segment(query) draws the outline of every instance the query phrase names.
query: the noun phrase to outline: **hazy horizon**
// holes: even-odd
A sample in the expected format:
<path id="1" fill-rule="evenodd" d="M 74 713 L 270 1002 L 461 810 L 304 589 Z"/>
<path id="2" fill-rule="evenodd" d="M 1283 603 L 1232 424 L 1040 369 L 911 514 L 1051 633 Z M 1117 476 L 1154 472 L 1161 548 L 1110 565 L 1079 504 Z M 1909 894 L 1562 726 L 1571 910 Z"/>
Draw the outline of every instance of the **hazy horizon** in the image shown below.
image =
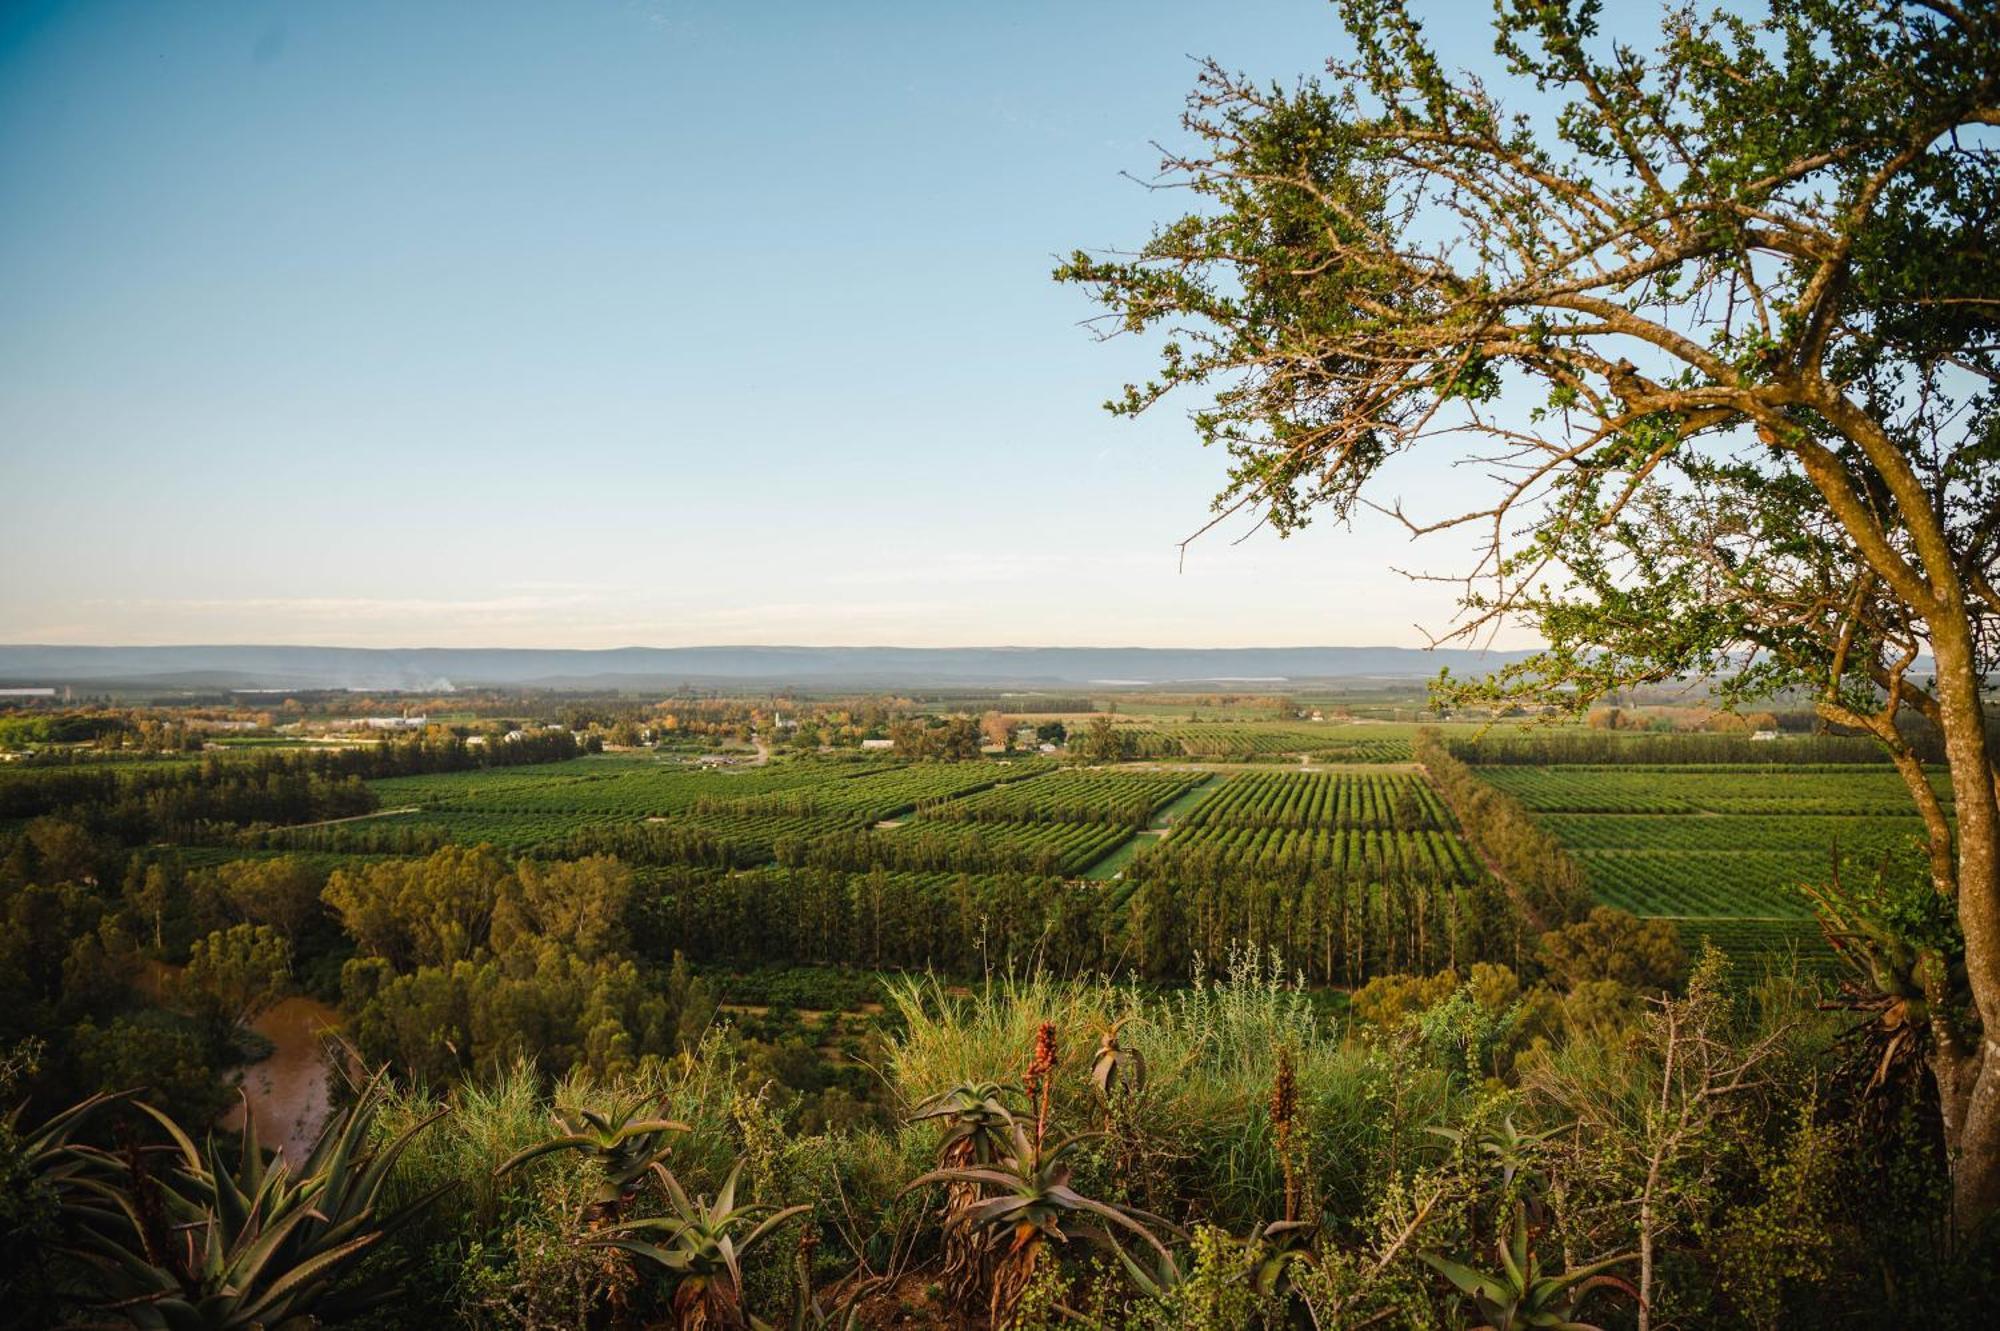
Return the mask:
<path id="1" fill-rule="evenodd" d="M 1199 54 L 1277 79 L 1313 72 L 1339 39 L 1323 0 L 1269 0 L 1220 10 L 1187 3 L 965 10 L 631 3 L 575 6 L 31 5 L 0 15 L 0 287 L 0 476 L 14 495 L 0 583 L 0 641 L 607 648 L 643 644 L 1421 645 L 1451 619 L 1453 588 L 1402 579 L 1390 566 L 1456 572 L 1459 544 L 1411 545 L 1378 513 L 1282 541 L 1235 525 L 1176 550 L 1205 520 L 1225 459 L 1198 448 L 1180 403 L 1136 424 L 1110 419 L 1099 404 L 1152 363 L 1148 347 L 1092 342 L 1085 297 L 1047 279 L 1058 253 L 1138 244 L 1174 203 L 1139 186 L 1176 123 Z M 1399 460 L 1380 491 L 1427 517 L 1457 511 L 1477 484 L 1429 461 Z M 1479 30 L 1440 32 L 1456 59 L 1491 67 Z"/>
<path id="2" fill-rule="evenodd" d="M 49 641 L 24 639 L 0 639 L 0 648 L 41 648 L 132 650 L 180 648 L 221 650 L 277 648 L 397 652 L 438 651 L 554 651 L 579 652 L 733 650 L 743 649 L 983 651 L 1231 651 L 1380 650 L 1417 651 L 1446 650 L 1482 652 L 1528 650 L 1534 643 L 1502 648 L 1476 644 L 1304 641 L 1292 642 L 1246 641 L 1205 644 L 1178 642 L 1155 644 L 1126 641 L 1066 642 L 1007 640 L 924 643 L 894 641 L 874 642 L 796 639 L 767 641 L 707 640 L 682 643 L 626 641 L 588 647 L 498 641 L 450 643 L 415 641 L 378 644 L 345 643 L 318 639 L 306 641 L 256 640 Z"/>
<path id="3" fill-rule="evenodd" d="M 1434 653 L 1398 646 L 1277 646 L 1210 648 L 996 646 L 946 647 L 749 644 L 601 649 L 465 647 L 373 648 L 266 644 L 129 646 L 0 644 L 0 687 L 45 687 L 113 683 L 172 687 L 434 689 L 493 686 L 670 689 L 684 684 L 775 685 L 866 689 L 941 686 L 1020 688 L 1135 687 L 1255 688 L 1338 680 L 1417 681 L 1432 678 L 1441 670 L 1481 674 L 1518 659 L 1518 654 L 1486 654 L 1449 649 Z"/>

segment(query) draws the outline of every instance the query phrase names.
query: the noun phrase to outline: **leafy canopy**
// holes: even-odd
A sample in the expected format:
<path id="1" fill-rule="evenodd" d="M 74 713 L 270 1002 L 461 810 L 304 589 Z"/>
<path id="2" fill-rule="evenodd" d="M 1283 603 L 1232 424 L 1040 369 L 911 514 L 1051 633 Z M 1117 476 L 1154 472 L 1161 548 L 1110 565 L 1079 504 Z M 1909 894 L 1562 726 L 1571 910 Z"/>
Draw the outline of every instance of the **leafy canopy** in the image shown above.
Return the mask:
<path id="1" fill-rule="evenodd" d="M 1161 334 L 1159 373 L 1107 405 L 1117 414 L 1141 413 L 1178 388 L 1199 393 L 1195 432 L 1231 456 L 1216 520 L 1247 509 L 1281 533 L 1373 503 L 1384 464 L 1410 450 L 1448 451 L 1493 478 L 1493 502 L 1474 511 L 1405 521 L 1415 534 L 1463 525 L 1481 534 L 1454 637 L 1519 617 L 1539 627 L 1548 651 L 1472 692 L 1556 698 L 1578 708 L 1617 686 L 1690 674 L 1722 677 L 1741 697 L 1808 680 L 1835 712 L 1874 713 L 1882 689 L 1902 682 L 1939 619 L 1972 617 L 1983 668 L 1994 666 L 2000 441 L 1993 400 L 2000 290 L 1990 246 L 2000 195 L 1994 164 L 2000 21 L 1992 7 L 1895 0 L 1770 0 L 1761 16 L 1667 8 L 1650 51 L 1627 42 L 1597 0 L 1497 0 L 1493 23 L 1507 93 L 1444 67 L 1402 0 L 1337 0 L 1352 53 L 1328 62 L 1326 78 L 1270 87 L 1206 64 L 1183 119 L 1193 147 L 1166 158 L 1163 179 L 1199 201 L 1132 255 L 1075 254 L 1056 277 L 1088 287 L 1105 309 L 1100 332 Z"/>

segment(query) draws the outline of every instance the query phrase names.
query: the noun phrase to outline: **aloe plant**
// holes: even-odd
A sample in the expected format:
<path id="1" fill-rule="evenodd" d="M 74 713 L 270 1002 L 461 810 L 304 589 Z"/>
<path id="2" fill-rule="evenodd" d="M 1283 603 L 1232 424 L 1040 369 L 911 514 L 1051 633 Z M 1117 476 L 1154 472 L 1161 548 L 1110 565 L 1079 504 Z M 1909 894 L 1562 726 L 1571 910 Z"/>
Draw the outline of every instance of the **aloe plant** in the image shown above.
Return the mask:
<path id="1" fill-rule="evenodd" d="M 1538 1132 L 1522 1132 L 1516 1127 L 1511 1114 L 1504 1117 L 1499 1125 L 1475 1133 L 1443 1127 L 1429 1127 L 1428 1132 L 1462 1147 L 1469 1141 L 1474 1150 L 1500 1169 L 1503 1188 L 1511 1189 L 1517 1176 L 1531 1165 L 1536 1152 L 1541 1146 L 1564 1129 L 1556 1128 Z"/>
<path id="2" fill-rule="evenodd" d="M 993 1166 L 998 1162 L 1007 1147 L 1007 1134 L 1013 1120 L 1005 1098 L 1014 1089 L 991 1081 L 961 1084 L 921 1102 L 911 1116 L 911 1122 L 943 1121 L 946 1129 L 936 1150 L 939 1169 Z M 966 1212 L 983 1198 L 983 1187 L 975 1182 L 959 1181 L 948 1184 L 942 1209 L 942 1280 L 949 1303 L 969 1311 L 989 1288 L 994 1255 L 990 1236 L 962 1222 Z"/>
<path id="3" fill-rule="evenodd" d="M 1511 1232 L 1496 1245 L 1501 1267 L 1499 1274 L 1484 1272 L 1428 1251 L 1419 1256 L 1473 1302 L 1486 1321 L 1481 1331 L 1514 1331 L 1518 1328 L 1548 1328 L 1554 1331 L 1598 1331 L 1589 1324 L 1575 1320 L 1575 1312 L 1593 1290 L 1611 1287 L 1639 1299 L 1638 1289 L 1622 1277 L 1606 1274 L 1613 1267 L 1636 1258 L 1634 1254 L 1623 1254 L 1556 1274 L 1544 1274 L 1532 1244 L 1524 1205 L 1516 1201 Z"/>
<path id="4" fill-rule="evenodd" d="M 1318 1234 L 1318 1225 L 1308 1221 L 1289 1219 L 1258 1225 L 1245 1240 L 1246 1262 L 1245 1279 L 1261 1297 L 1283 1299 L 1290 1293 L 1293 1267 L 1302 1265 L 1311 1266 L 1315 1260 L 1314 1242 Z"/>
<path id="5" fill-rule="evenodd" d="M 1091 1076 L 1093 1084 L 1103 1099 L 1108 1102 L 1121 1091 L 1136 1094 L 1143 1092 L 1148 1072 L 1142 1052 L 1135 1048 L 1127 1048 L 1119 1043 L 1120 1032 L 1131 1018 L 1127 1016 L 1113 1023 L 1101 1036 L 1099 1047 L 1093 1058 Z"/>
<path id="6" fill-rule="evenodd" d="M 1005 1148 L 1007 1131 L 1013 1120 L 1005 1098 L 1014 1088 L 990 1082 L 964 1083 L 922 1101 L 911 1114 L 909 1122 L 946 1121 L 946 1131 L 937 1148 L 940 1168 L 993 1163 Z"/>
<path id="7" fill-rule="evenodd" d="M 674 1282 L 672 1304 L 677 1326 L 684 1331 L 735 1331 L 750 1324 L 742 1303 L 741 1260 L 782 1223 L 812 1209 L 803 1205 L 784 1208 L 754 1203 L 738 1206 L 735 1201 L 742 1161 L 733 1166 L 713 1201 L 691 1198 L 669 1169 L 657 1161 L 650 1166 L 669 1202 L 672 1214 L 613 1222 L 586 1238 L 587 1244 L 616 1248 L 647 1261 Z"/>
<path id="8" fill-rule="evenodd" d="M 436 1191 L 388 1213 L 380 1209 L 381 1193 L 395 1162 L 414 1137 L 443 1113 L 424 1120 L 377 1148 L 368 1144 L 384 1090 L 380 1075 L 363 1086 L 354 1104 L 332 1118 L 296 1173 L 281 1156 L 267 1161 L 249 1115 L 234 1164 L 212 1134 L 202 1148 L 169 1116 L 151 1105 L 135 1102 L 166 1133 L 169 1145 L 112 1153 L 85 1147 L 70 1148 L 92 1166 L 71 1176 L 69 1183 L 88 1199 L 78 1209 L 77 1239 L 69 1248 L 93 1274 L 86 1303 L 98 1325 L 123 1325 L 167 1331 L 298 1326 L 350 1316 L 394 1294 L 385 1272 L 378 1281 L 349 1281 L 362 1256 L 437 1196 Z"/>
<path id="9" fill-rule="evenodd" d="M 668 1134 L 691 1131 L 688 1124 L 648 1114 L 649 1102 L 644 1096 L 614 1106 L 607 1114 L 584 1107 L 553 1112 L 560 1134 L 512 1155 L 495 1170 L 496 1176 L 506 1174 L 538 1158 L 561 1151 L 578 1151 L 592 1159 L 600 1178 L 595 1193 L 585 1208 L 585 1219 L 595 1222 L 614 1220 L 629 1206 L 646 1174 L 669 1150 Z"/>
<path id="10" fill-rule="evenodd" d="M 93 1167 L 93 1154 L 72 1144 L 70 1137 L 103 1107 L 128 1099 L 133 1092 L 102 1092 L 59 1112 L 32 1129 L 21 1129 L 20 1121 L 28 1105 L 24 1101 L 6 1115 L 5 1126 L 14 1144 L 15 1155 L 23 1172 L 60 1194 L 80 1175 Z"/>
<path id="11" fill-rule="evenodd" d="M 1836 854 L 1830 882 L 1802 886 L 1823 935 L 1842 968 L 1835 1005 L 1867 1016 L 1854 1032 L 1872 1070 L 1865 1090 L 1871 1093 L 1886 1084 L 1921 1077 L 1940 1023 L 1948 1033 L 1957 1034 L 1953 1013 L 1967 1003 L 1963 942 L 1947 901 L 1941 901 L 1925 879 L 1913 874 L 1899 874 L 1887 858 L 1860 888 L 1848 886 Z"/>
<path id="12" fill-rule="evenodd" d="M 988 1239 L 995 1248 L 1005 1241 L 989 1293 L 989 1314 L 995 1326 L 1006 1325 L 1048 1244 L 1069 1238 L 1061 1226 L 1068 1216 L 1086 1216 L 1141 1238 L 1168 1267 L 1172 1267 L 1172 1254 L 1146 1224 L 1168 1225 L 1162 1218 L 1084 1197 L 1068 1185 L 1072 1171 L 1066 1158 L 1083 1142 L 1102 1133 L 1081 1134 L 1038 1146 L 1021 1124 L 1008 1114 L 1005 1152 L 995 1165 L 940 1168 L 914 1179 L 905 1191 L 936 1183 L 977 1185 L 990 1193 L 955 1216 L 952 1222 Z"/>
<path id="13" fill-rule="evenodd" d="M 124 1099 L 127 1093 L 95 1095 L 30 1128 L 21 1125 L 28 1103 L 24 1101 L 0 1119 L 0 1307 L 27 1325 L 55 1320 L 55 1274 L 43 1260 L 48 1244 L 89 1217 L 95 1207 L 92 1196 L 77 1186 L 78 1176 L 96 1167 L 88 1154 L 72 1145 L 71 1136 L 106 1105 Z M 0 1080 L 11 1069 L 0 1067 Z"/>
<path id="14" fill-rule="evenodd" d="M 1306 1221 L 1282 1220 L 1256 1226 L 1242 1240 L 1216 1232 L 1218 1240 L 1241 1254 L 1235 1278 L 1262 1299 L 1281 1302 L 1290 1296 L 1292 1268 L 1315 1263 L 1314 1241 L 1317 1236 L 1317 1226 Z M 1114 1239 L 1111 1246 L 1129 1278 L 1142 1295 L 1152 1298 L 1165 1297 L 1185 1283 L 1187 1276 L 1169 1253 L 1163 1256 L 1155 1252 L 1151 1265 L 1143 1264 Z"/>

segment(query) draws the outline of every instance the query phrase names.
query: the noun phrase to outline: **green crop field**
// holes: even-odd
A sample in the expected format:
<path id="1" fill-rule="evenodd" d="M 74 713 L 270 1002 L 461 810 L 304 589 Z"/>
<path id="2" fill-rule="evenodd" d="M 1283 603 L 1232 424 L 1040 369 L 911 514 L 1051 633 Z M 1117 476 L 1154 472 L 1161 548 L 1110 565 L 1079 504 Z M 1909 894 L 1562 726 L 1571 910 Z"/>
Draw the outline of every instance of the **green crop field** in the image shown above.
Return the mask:
<path id="1" fill-rule="evenodd" d="M 488 841 L 505 849 L 522 850 L 560 843 L 582 828 L 664 819 L 765 848 L 784 837 L 815 834 L 866 823 L 914 808 L 919 802 L 1034 774 L 1049 764 L 806 764 L 734 771 L 701 769 L 645 757 L 595 756 L 555 764 L 382 779 L 370 783 L 385 809 L 416 808 L 421 825 L 440 828 L 448 841 Z"/>
<path id="2" fill-rule="evenodd" d="M 984 863 L 1032 864 L 1044 872 L 1078 875 L 1125 845 L 1152 816 L 1210 780 L 1204 773 L 1063 769 L 1040 757 L 1010 762 L 791 764 L 729 772 L 698 769 L 639 756 L 596 756 L 559 763 L 371 781 L 384 813 L 331 827 L 299 829 L 289 843 L 324 852 L 346 847 L 355 853 L 413 850 L 432 844 L 491 844 L 509 853 L 547 852 L 593 836 L 652 837 L 605 847 L 637 857 L 688 855 L 705 863 L 757 864 L 776 858 L 788 842 L 805 848 L 885 822 L 904 821 L 880 835 L 911 843 L 944 839 Z"/>
<path id="3" fill-rule="evenodd" d="M 1481 767 L 1479 777 L 1519 800 L 1559 839 L 1581 865 L 1596 899 L 1638 915 L 1676 918 L 1690 941 L 1706 935 L 1731 952 L 1752 953 L 1818 942 L 1800 885 L 1828 877 L 1836 856 L 1865 870 L 1911 845 L 1922 832 L 1907 790 L 1894 770 L 1868 766 Z M 1939 776 L 1937 790 L 1949 809 L 1949 791 Z"/>
<path id="4" fill-rule="evenodd" d="M 1416 727 L 1390 724 L 1323 722 L 1158 722 L 1134 730 L 1140 737 L 1139 757 L 1183 757 L 1213 761 L 1271 761 L 1294 757 L 1341 762 L 1407 762 L 1411 760 L 1410 741 Z"/>
<path id="5" fill-rule="evenodd" d="M 1412 760 L 1411 742 L 1419 727 L 1413 724 L 1368 721 L 1178 720 L 1167 717 L 1120 717 L 1119 729 L 1133 758 L 1168 761 L 1183 759 L 1205 762 L 1275 763 L 1301 760 L 1324 763 L 1406 763 Z"/>
<path id="6" fill-rule="evenodd" d="M 1233 777 L 1181 820 L 1184 830 L 1215 826 L 1304 829 L 1333 828 L 1433 828 L 1445 826 L 1445 813 L 1433 790 L 1419 776 L 1397 773 L 1312 773 L 1260 772 Z"/>
<path id="7" fill-rule="evenodd" d="M 985 846 L 1001 853 L 1019 853 L 1036 861 L 1049 863 L 1052 870 L 1066 876 L 1077 876 L 1134 837 L 1133 828 L 1092 822 L 983 822 L 976 824 L 978 840 Z"/>
<path id="8" fill-rule="evenodd" d="M 467 805 L 492 810 L 600 815 L 607 818 L 658 816 L 683 811 L 704 800 L 741 799 L 862 776 L 883 770 L 879 765 L 844 767 L 799 766 L 731 771 L 696 768 L 649 758 L 605 755 L 549 764 L 380 779 L 370 783 L 385 808 Z"/>
<path id="9" fill-rule="evenodd" d="M 1453 830 L 1441 804 L 1423 777 L 1407 773 L 1259 771 L 1227 778 L 1179 818 L 1168 838 L 1144 853 L 1179 857 L 1215 856 L 1220 862 L 1332 870 L 1355 879 L 1413 874 L 1442 880 L 1470 881 L 1480 874 L 1475 860 Z"/>
<path id="10" fill-rule="evenodd" d="M 1536 812 L 1666 814 L 1671 813 L 1869 815 L 1907 816 L 1913 813 L 1909 792 L 1893 769 L 1883 766 L 1704 766 L 1484 766 L 1480 776 Z M 1950 789 L 1941 772 L 1932 778 L 1941 798 L 1949 803 Z"/>
<path id="11" fill-rule="evenodd" d="M 834 829 L 866 825 L 895 818 L 979 792 L 1040 776 L 1054 768 L 1048 761 L 1038 759 L 1014 763 L 942 762 L 878 769 L 858 777 L 820 781 L 738 799 L 704 798 L 687 807 L 688 818 L 709 823 L 720 817 L 747 820 L 801 819 L 823 823 Z"/>
<path id="12" fill-rule="evenodd" d="M 1126 846 L 1155 814 L 1205 784 L 1209 777 L 1202 773 L 1123 772 L 1114 770 L 1071 770 L 996 787 L 960 799 L 930 804 L 907 825 L 912 834 L 950 830 L 975 836 L 981 845 L 1003 854 L 1022 855 L 1063 875 L 1079 875 Z"/>
<path id="13" fill-rule="evenodd" d="M 1162 844 L 1167 853 L 1213 852 L 1226 861 L 1278 866 L 1300 863 L 1312 869 L 1329 869 L 1355 879 L 1416 873 L 1444 879 L 1469 879 L 1477 875 L 1477 866 L 1454 835 L 1436 830 L 1380 831 L 1373 829 L 1287 829 L 1212 825 L 1184 834 L 1178 834 Z"/>
<path id="14" fill-rule="evenodd" d="M 1091 769 L 1058 772 L 1024 783 L 1004 785 L 924 810 L 922 818 L 972 822 L 1023 822 L 1046 821 L 1121 823 L 1139 827 L 1157 810 L 1169 804 L 1208 779 L 1200 772 L 1129 772 Z"/>

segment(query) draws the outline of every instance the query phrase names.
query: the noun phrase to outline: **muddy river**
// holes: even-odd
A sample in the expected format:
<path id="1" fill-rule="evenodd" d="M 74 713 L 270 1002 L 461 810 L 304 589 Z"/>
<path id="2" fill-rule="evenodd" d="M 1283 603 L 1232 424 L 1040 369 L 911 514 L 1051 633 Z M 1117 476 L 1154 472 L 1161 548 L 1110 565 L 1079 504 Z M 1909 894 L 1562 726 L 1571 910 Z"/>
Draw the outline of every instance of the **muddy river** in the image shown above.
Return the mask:
<path id="1" fill-rule="evenodd" d="M 294 996 L 277 1003 L 253 1021 L 251 1028 L 272 1042 L 275 1051 L 266 1059 L 242 1069 L 241 1079 L 260 1143 L 283 1152 L 287 1161 L 295 1166 L 304 1160 L 329 1112 L 331 1069 L 325 1057 L 323 1033 L 338 1026 L 338 1013 L 331 1007 L 310 997 Z M 224 1128 L 241 1127 L 243 1108 L 240 1100 L 221 1121 Z"/>

